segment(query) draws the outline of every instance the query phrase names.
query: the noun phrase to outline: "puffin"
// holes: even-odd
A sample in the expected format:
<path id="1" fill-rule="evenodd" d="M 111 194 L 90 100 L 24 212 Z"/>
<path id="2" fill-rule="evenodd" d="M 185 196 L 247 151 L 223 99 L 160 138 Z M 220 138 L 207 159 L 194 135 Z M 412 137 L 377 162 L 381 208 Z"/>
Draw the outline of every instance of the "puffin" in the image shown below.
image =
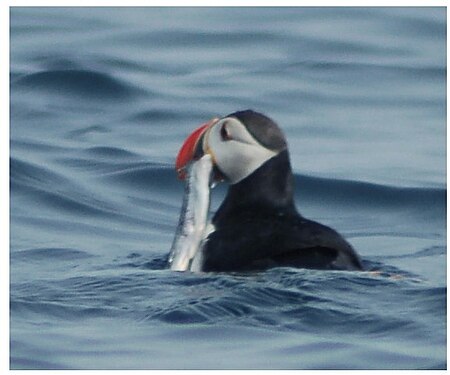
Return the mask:
<path id="1" fill-rule="evenodd" d="M 177 156 L 175 167 L 180 179 L 185 179 L 187 165 L 209 153 L 213 164 L 213 180 L 217 182 L 226 181 L 229 185 L 225 198 L 213 216 L 203 243 L 200 270 L 204 272 L 226 272 L 261 271 L 276 267 L 290 267 L 307 269 L 356 271 L 363 270 L 361 258 L 349 243 L 335 230 L 327 226 L 304 217 L 297 210 L 294 199 L 294 178 L 291 166 L 287 141 L 282 131 L 275 121 L 263 114 L 252 110 L 236 111 L 222 118 L 214 118 L 193 131 L 186 139 Z"/>

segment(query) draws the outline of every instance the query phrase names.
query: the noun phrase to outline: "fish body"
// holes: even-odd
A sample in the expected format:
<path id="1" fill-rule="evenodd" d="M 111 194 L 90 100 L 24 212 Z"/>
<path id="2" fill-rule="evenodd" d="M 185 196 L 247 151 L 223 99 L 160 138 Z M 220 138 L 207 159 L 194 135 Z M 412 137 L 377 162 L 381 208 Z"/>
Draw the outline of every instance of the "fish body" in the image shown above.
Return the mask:
<path id="1" fill-rule="evenodd" d="M 213 165 L 211 157 L 208 153 L 201 158 L 191 163 L 188 173 L 188 177 L 185 184 L 185 191 L 178 225 L 169 256 L 169 265 L 171 270 L 178 271 L 182 271 L 191 270 L 192 265 L 194 270 L 198 270 L 200 261 L 202 245 L 206 234 L 208 214 L 210 205 L 210 190 L 211 174 Z M 193 262 L 195 256 L 197 259 Z"/>

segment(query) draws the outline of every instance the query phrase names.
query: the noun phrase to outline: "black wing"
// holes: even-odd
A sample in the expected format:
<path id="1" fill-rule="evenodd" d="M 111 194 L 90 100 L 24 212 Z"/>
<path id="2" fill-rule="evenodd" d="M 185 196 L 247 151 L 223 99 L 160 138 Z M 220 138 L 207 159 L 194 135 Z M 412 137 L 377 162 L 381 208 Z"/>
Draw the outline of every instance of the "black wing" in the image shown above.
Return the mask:
<path id="1" fill-rule="evenodd" d="M 303 268 L 352 270 L 362 270 L 362 264 L 357 254 L 346 240 L 334 230 L 319 223 L 299 217 L 293 220 L 291 216 L 289 220 L 281 218 L 252 219 L 243 221 L 222 227 L 210 234 L 205 245 L 203 263 L 203 271 L 230 271 L 264 269 L 279 266 L 286 266 Z"/>

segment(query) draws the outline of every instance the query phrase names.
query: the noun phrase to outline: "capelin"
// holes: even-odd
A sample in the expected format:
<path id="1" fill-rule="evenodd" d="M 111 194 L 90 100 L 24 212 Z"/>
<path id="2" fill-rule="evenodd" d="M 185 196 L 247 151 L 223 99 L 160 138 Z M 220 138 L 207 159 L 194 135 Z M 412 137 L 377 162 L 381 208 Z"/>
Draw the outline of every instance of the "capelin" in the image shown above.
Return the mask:
<path id="1" fill-rule="evenodd" d="M 210 189 L 213 166 L 211 156 L 207 154 L 196 161 L 190 163 L 187 169 L 187 178 L 185 184 L 185 193 L 177 229 L 169 257 L 169 265 L 172 270 L 179 271 L 185 271 L 190 269 L 194 257 L 202 251 L 210 206 Z"/>

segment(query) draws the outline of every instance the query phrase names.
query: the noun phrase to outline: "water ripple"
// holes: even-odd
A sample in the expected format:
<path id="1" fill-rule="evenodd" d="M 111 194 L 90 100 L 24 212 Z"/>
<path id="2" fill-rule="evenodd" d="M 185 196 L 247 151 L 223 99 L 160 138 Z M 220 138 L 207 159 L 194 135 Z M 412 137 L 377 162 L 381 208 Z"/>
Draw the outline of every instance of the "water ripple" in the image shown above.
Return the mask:
<path id="1" fill-rule="evenodd" d="M 35 90 L 53 93 L 59 95 L 75 95 L 80 98 L 90 99 L 100 99 L 119 100 L 130 99 L 138 94 L 139 90 L 121 81 L 106 73 L 86 70 L 52 70 L 28 74 L 15 80 L 12 84 L 13 89 L 17 88 L 31 90 Z"/>

